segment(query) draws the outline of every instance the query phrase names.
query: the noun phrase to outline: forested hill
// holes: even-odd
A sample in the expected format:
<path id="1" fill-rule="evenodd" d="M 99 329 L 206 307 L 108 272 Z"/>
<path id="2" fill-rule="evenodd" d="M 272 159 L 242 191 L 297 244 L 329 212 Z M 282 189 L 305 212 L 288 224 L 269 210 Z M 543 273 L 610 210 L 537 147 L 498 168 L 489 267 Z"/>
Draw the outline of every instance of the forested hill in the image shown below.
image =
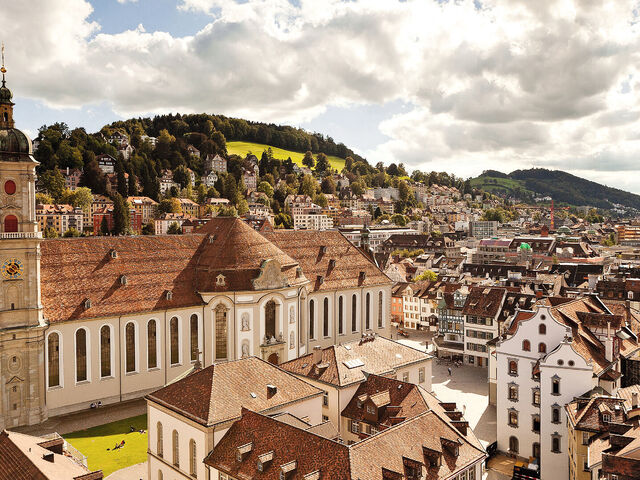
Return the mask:
<path id="1" fill-rule="evenodd" d="M 563 171 L 535 168 L 526 170 L 517 170 L 507 174 L 491 170 L 486 171 L 478 177 L 472 180 L 473 186 L 493 193 L 516 197 L 526 200 L 536 197 L 550 196 L 558 203 L 564 203 L 575 206 L 593 206 L 604 209 L 612 209 L 615 203 L 640 210 L 640 195 L 638 195 L 581 178 Z"/>

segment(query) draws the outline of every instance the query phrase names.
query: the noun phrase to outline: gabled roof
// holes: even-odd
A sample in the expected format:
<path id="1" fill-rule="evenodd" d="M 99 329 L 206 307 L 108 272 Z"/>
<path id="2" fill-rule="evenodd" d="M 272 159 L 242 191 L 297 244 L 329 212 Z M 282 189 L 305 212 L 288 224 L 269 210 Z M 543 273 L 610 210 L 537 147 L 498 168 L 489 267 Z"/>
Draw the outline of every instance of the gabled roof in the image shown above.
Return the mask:
<path id="1" fill-rule="evenodd" d="M 239 417 L 243 406 L 261 412 L 267 412 L 280 407 L 322 394 L 321 390 L 267 362 L 255 357 L 251 357 L 235 361 L 218 363 L 193 373 L 146 396 L 146 398 L 206 426 L 222 423 Z M 268 393 L 268 386 L 276 386 L 276 394 Z"/>
<path id="2" fill-rule="evenodd" d="M 431 356 L 425 353 L 399 343 L 380 336 L 376 336 L 339 345 L 333 345 L 322 350 L 320 363 L 314 363 L 312 353 L 284 363 L 279 366 L 292 373 L 339 387 L 363 381 L 366 373 L 382 375 L 394 372 L 397 368 L 414 363 L 428 360 Z"/>
<path id="3" fill-rule="evenodd" d="M 310 280 L 311 291 L 333 290 L 349 287 L 366 287 L 393 283 L 380 269 L 338 231 L 331 231 L 275 230 L 271 232 L 264 232 L 265 237 L 297 261 L 301 266 L 305 276 Z"/>
<path id="4" fill-rule="evenodd" d="M 463 309 L 463 314 L 470 315 L 495 318 L 501 308 L 507 293 L 506 288 L 476 287 L 472 287 Z"/>

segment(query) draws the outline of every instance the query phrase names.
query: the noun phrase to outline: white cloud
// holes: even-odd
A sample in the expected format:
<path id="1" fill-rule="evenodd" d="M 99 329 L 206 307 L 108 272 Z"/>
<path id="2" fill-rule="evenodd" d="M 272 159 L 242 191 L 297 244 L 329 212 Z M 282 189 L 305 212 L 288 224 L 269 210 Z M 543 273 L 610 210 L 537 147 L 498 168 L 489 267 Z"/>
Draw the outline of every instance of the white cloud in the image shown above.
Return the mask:
<path id="1" fill-rule="evenodd" d="M 626 183 L 640 152 L 640 98 L 638 2 L 630 0 L 487 0 L 477 9 L 473 1 L 445 2 L 374 0 L 353 1 L 285 0 L 183 0 L 178 8 L 210 15 L 211 23 L 191 36 L 180 38 L 139 28 L 117 34 L 100 34 L 98 25 L 88 20 L 92 7 L 84 0 L 30 0 L 10 3 L 0 12 L 7 48 L 11 83 L 23 95 L 41 99 L 52 106 L 73 107 L 106 101 L 121 115 L 171 111 L 224 113 L 259 120 L 297 123 L 316 117 L 330 105 L 381 104 L 399 99 L 414 105 L 410 111 L 385 120 L 379 127 L 391 140 L 366 153 L 372 161 L 403 162 L 412 167 L 452 171 L 460 175 L 478 174 L 483 168 L 516 169 L 534 165 L 585 171 L 597 176 L 601 171 Z"/>

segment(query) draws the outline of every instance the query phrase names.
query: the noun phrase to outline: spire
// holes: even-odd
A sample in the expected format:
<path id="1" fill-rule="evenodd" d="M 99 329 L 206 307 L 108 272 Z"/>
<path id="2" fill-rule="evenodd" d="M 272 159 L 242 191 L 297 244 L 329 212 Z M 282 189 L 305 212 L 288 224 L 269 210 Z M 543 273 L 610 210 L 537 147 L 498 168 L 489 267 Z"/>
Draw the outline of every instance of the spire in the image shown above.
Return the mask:
<path id="1" fill-rule="evenodd" d="M 4 87 L 6 86 L 5 73 L 6 75 L 5 60 L 5 51 L 4 42 L 2 42 L 1 49 L 1 58 L 2 64 L 0 70 L 2 74 L 2 86 Z"/>

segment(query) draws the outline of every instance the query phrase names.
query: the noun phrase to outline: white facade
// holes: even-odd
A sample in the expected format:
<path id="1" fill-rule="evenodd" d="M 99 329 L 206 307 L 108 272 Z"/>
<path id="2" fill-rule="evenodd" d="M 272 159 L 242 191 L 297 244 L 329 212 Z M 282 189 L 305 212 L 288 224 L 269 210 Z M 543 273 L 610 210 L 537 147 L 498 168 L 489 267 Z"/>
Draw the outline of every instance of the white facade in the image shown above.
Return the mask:
<path id="1" fill-rule="evenodd" d="M 496 378 L 497 432 L 498 450 L 526 458 L 539 454 L 541 469 L 541 480 L 568 479 L 567 431 L 564 405 L 593 388 L 593 369 L 572 347 L 570 339 L 571 331 L 552 316 L 548 307 L 540 306 L 531 318 L 520 322 L 515 333 L 510 338 L 498 342 L 496 349 Z M 552 451 L 553 438 L 559 439 L 558 451 Z M 534 368 L 539 360 L 539 378 L 533 375 Z M 534 421 L 539 419 L 539 431 L 534 431 Z M 555 392 L 553 385 L 555 381 L 557 385 Z"/>
<path id="2" fill-rule="evenodd" d="M 295 215 L 294 213 L 293 217 L 294 225 L 294 229 L 319 230 L 327 230 L 333 228 L 333 220 L 328 216 L 320 214 L 301 214 Z"/>

